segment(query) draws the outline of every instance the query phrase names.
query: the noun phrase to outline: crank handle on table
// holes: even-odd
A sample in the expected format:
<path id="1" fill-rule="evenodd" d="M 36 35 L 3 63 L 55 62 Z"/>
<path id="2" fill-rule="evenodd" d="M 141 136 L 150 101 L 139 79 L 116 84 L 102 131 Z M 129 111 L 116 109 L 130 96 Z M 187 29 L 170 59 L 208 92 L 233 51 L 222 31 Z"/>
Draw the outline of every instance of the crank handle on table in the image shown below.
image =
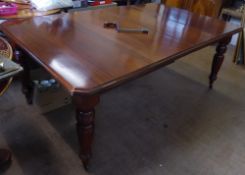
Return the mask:
<path id="1" fill-rule="evenodd" d="M 122 28 L 118 27 L 117 30 L 118 32 L 122 32 L 135 33 L 139 33 L 148 34 L 149 32 L 150 31 L 146 28 Z"/>

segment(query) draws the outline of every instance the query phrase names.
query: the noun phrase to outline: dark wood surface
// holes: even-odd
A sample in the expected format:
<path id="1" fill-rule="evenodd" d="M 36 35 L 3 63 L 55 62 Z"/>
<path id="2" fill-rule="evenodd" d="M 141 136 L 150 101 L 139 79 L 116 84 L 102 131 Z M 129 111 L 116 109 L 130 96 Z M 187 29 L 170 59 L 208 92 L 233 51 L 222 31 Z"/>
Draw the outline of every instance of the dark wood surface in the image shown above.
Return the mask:
<path id="1" fill-rule="evenodd" d="M 151 4 L 143 6 L 118 7 L 93 11 L 80 12 L 42 17 L 37 17 L 30 19 L 8 21 L 1 25 L 1 29 L 7 36 L 11 40 L 18 45 L 20 49 L 28 53 L 46 69 L 70 92 L 73 97 L 73 102 L 76 108 L 77 128 L 80 145 L 80 156 L 86 168 L 92 153 L 92 145 L 94 129 L 95 107 L 99 102 L 100 94 L 106 90 L 155 70 L 158 68 L 171 63 L 185 55 L 209 45 L 218 42 L 219 43 L 215 54 L 209 79 L 211 88 L 223 61 L 226 47 L 230 40 L 232 35 L 242 30 L 242 28 L 237 26 L 233 26 L 220 20 L 193 14 L 184 10 L 172 8 L 168 8 L 163 5 Z M 102 24 L 109 22 L 118 22 L 121 27 L 144 27 L 149 29 L 149 34 L 135 33 L 119 33 L 114 29 L 105 29 Z M 26 73 L 26 79 L 23 84 L 26 96 L 29 97 L 28 92 L 29 85 L 27 80 L 30 72 L 25 67 L 27 59 L 20 59 Z"/>
<path id="2" fill-rule="evenodd" d="M 145 6 L 135 7 L 118 7 L 100 10 L 59 15 L 6 22 L 1 27 L 2 31 L 10 38 L 35 58 L 39 62 L 72 93 L 77 93 L 86 95 L 96 93 L 119 84 L 132 78 L 153 70 L 161 65 L 168 63 L 189 53 L 217 41 L 223 37 L 231 35 L 241 30 L 240 28 L 212 18 L 195 15 L 186 11 L 182 10 L 167 8 L 162 5 L 149 4 Z M 129 27 L 137 27 L 142 26 L 149 29 L 149 34 L 119 33 L 114 30 L 102 28 L 105 21 L 118 21 L 122 26 Z"/>

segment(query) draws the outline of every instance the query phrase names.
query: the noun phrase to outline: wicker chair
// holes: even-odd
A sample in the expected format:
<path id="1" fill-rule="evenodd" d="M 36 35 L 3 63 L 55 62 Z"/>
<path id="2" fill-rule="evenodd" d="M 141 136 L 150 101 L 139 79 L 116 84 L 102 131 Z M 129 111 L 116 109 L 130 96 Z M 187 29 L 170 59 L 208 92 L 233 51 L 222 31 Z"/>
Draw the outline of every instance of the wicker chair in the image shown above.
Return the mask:
<path id="1" fill-rule="evenodd" d="M 2 37 L 0 37 L 0 55 L 11 60 L 12 60 L 13 56 L 13 50 L 11 46 L 7 40 Z M 1 81 L 0 82 L 0 96 L 4 94 L 3 93 L 7 90 L 11 83 L 13 79 L 12 77 Z"/>

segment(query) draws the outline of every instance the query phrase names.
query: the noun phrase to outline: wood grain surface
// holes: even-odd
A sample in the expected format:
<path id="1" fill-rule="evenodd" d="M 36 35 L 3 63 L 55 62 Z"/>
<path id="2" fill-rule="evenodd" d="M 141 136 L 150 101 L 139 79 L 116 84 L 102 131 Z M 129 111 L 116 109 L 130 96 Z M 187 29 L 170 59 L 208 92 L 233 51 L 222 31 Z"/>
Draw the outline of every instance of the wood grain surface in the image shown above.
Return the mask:
<path id="1" fill-rule="evenodd" d="M 144 6 L 114 7 L 114 8 L 91 11 L 55 15 L 22 20 L 15 20 L 6 22 L 1 25 L 1 30 L 11 39 L 38 61 L 44 67 L 72 94 L 77 93 L 83 95 L 87 95 L 96 94 L 113 87 L 170 63 L 183 56 L 220 40 L 225 37 L 229 37 L 242 30 L 241 28 L 213 18 L 196 15 L 186 11 L 173 8 L 168 8 L 163 5 L 153 4 L 149 4 Z M 121 27 L 133 28 L 144 27 L 149 29 L 149 34 L 133 33 L 119 33 L 113 29 L 105 29 L 103 25 L 105 21 L 114 21 L 119 23 Z"/>

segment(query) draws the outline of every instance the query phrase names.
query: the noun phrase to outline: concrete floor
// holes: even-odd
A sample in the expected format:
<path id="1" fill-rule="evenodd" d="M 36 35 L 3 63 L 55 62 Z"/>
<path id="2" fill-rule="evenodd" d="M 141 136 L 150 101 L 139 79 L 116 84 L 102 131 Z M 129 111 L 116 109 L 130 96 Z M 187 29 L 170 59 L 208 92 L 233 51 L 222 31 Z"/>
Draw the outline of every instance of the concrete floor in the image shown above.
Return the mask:
<path id="1" fill-rule="evenodd" d="M 171 65 L 137 80 L 115 89 L 103 95 L 100 104 L 97 109 L 94 152 L 90 167 L 89 174 L 100 175 L 232 175 L 243 175 L 245 171 L 245 73 L 244 68 L 231 63 L 234 48 L 229 48 L 226 60 L 212 91 L 208 90 L 208 76 L 210 69 L 211 61 L 214 51 L 214 47 L 209 47 L 184 58 Z M 40 114 L 37 108 L 26 105 L 25 100 L 19 90 L 20 86 L 16 81 L 4 96 L 0 98 L 0 147 L 6 147 L 12 150 L 14 156 L 12 166 L 3 174 L 10 175 L 81 175 L 85 174 L 77 155 L 78 145 L 75 130 L 75 119 L 72 105 L 44 114 Z"/>

